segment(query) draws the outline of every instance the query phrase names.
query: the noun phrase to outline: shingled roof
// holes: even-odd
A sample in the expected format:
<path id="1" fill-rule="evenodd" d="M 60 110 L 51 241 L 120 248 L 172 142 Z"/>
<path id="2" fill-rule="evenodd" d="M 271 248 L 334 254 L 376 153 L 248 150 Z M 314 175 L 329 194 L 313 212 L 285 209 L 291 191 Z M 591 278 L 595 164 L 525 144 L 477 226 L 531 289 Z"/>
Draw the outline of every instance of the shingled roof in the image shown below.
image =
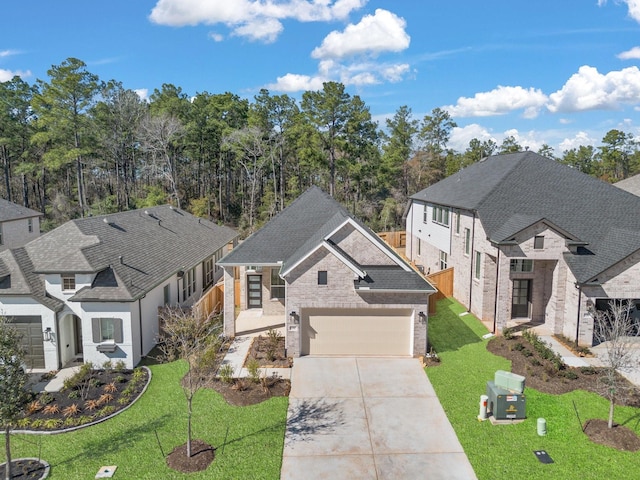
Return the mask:
<path id="1" fill-rule="evenodd" d="M 410 199 L 446 206 L 470 210 L 476 212 L 490 241 L 498 243 L 510 240 L 517 233 L 541 220 L 560 230 L 571 241 L 586 244 L 577 254 L 567 254 L 565 259 L 579 282 L 588 282 L 608 268 L 640 249 L 640 198 L 614 186 L 533 152 L 519 152 L 488 157 L 413 195 Z"/>
<path id="2" fill-rule="evenodd" d="M 38 217 L 42 215 L 40 212 L 31 209 L 0 198 L 0 222 L 3 222 L 28 218 Z"/>
<path id="3" fill-rule="evenodd" d="M 248 238 L 221 260 L 217 264 L 231 266 L 245 265 L 266 266 L 281 266 L 281 272 L 287 272 L 314 250 L 323 244 L 335 248 L 328 237 L 347 221 L 351 221 L 370 236 L 377 245 L 396 260 L 397 265 L 392 267 L 377 267 L 376 276 L 379 280 L 378 286 L 396 290 L 417 289 L 420 285 L 423 291 L 435 291 L 430 284 L 409 267 L 401 268 L 407 264 L 385 242 L 331 197 L 317 187 L 311 187 L 258 231 Z M 392 275 L 394 283 L 382 281 Z M 354 259 L 348 258 L 348 262 L 355 263 Z M 362 266 L 356 265 L 359 269 L 364 270 Z M 383 272 L 386 268 L 388 275 Z"/>
<path id="4" fill-rule="evenodd" d="M 640 196 L 640 173 L 615 183 L 615 186 L 622 189 L 635 195 Z"/>
<path id="5" fill-rule="evenodd" d="M 167 206 L 159 206 L 107 215 L 73 220 L 26 244 L 23 250 L 31 266 L 25 266 L 43 282 L 42 274 L 53 273 L 80 273 L 97 274 L 91 287 L 82 288 L 69 300 L 74 301 L 135 301 L 178 271 L 193 267 L 213 255 L 216 251 L 235 239 L 237 234 L 234 230 L 194 216 L 184 211 Z M 0 253 L 0 259 L 5 266 L 14 251 Z M 14 294 L 13 281 L 11 288 L 2 290 L 3 294 Z M 0 275 L 3 269 L 0 264 Z"/>

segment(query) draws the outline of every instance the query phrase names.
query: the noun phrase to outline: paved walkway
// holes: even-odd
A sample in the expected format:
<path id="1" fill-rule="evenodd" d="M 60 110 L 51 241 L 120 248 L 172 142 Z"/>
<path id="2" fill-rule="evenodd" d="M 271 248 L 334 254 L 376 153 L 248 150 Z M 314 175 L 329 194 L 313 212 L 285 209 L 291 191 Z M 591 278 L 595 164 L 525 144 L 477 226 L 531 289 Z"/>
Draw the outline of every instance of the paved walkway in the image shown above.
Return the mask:
<path id="1" fill-rule="evenodd" d="M 476 479 L 474 472 L 419 361 L 412 358 L 339 358 L 301 357 L 294 362 L 281 475 L 281 480 L 306 479 L 405 479 L 418 478 L 441 479 Z"/>
<path id="2" fill-rule="evenodd" d="M 567 366 L 578 367 L 589 366 L 600 367 L 604 365 L 603 357 L 606 357 L 606 344 L 601 344 L 590 349 L 594 356 L 590 357 L 580 357 L 556 340 L 545 326 L 542 325 L 537 327 L 532 328 L 539 336 L 544 341 L 549 344 L 553 351 L 561 355 L 563 361 Z M 640 338 L 630 339 L 629 347 L 630 349 L 630 363 L 636 366 L 626 370 L 621 370 L 620 373 L 632 383 L 640 388 Z"/>

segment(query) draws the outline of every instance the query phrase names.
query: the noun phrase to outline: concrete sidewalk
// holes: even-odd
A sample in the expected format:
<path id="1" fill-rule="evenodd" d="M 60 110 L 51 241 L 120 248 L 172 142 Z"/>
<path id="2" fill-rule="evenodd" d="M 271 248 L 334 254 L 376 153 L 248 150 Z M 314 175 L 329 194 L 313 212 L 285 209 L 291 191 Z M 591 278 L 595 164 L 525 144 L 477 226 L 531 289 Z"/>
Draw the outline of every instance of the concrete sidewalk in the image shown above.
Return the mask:
<path id="1" fill-rule="evenodd" d="M 282 480 L 296 480 L 302 478 L 309 480 L 330 478 L 355 480 L 362 479 L 407 479 L 416 478 L 473 480 L 476 476 L 419 361 L 411 358 L 300 357 L 294 362 L 281 475 Z"/>

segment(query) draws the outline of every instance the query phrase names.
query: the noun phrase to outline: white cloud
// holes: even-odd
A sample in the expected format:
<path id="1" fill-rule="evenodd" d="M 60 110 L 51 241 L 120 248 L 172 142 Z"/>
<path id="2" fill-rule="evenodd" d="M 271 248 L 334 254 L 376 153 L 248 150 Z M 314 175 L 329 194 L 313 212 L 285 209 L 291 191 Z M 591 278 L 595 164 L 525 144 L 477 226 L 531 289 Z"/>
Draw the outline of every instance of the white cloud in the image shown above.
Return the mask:
<path id="1" fill-rule="evenodd" d="M 565 125 L 573 123 L 574 120 L 573 119 L 565 118 L 560 118 L 559 121 L 560 124 Z"/>
<path id="2" fill-rule="evenodd" d="M 374 15 L 365 15 L 358 24 L 350 24 L 341 32 L 335 30 L 325 37 L 321 45 L 313 50 L 312 57 L 317 59 L 330 58 L 341 58 L 366 54 L 377 54 L 383 52 L 400 52 L 409 47 L 410 37 L 405 31 L 406 23 L 404 19 L 386 10 L 377 9 Z"/>
<path id="3" fill-rule="evenodd" d="M 224 40 L 224 36 L 221 34 L 214 32 L 210 32 L 208 35 L 209 38 L 216 42 L 221 42 Z"/>
<path id="4" fill-rule="evenodd" d="M 547 96 L 539 89 L 530 88 L 526 89 L 520 86 L 499 86 L 492 91 L 476 93 L 473 98 L 465 97 L 460 97 L 457 101 L 456 105 L 449 105 L 441 108 L 447 110 L 452 117 L 478 117 L 502 115 L 506 114 L 515 110 L 524 110 L 524 118 L 535 118 L 547 100 Z"/>
<path id="5" fill-rule="evenodd" d="M 621 53 L 617 55 L 617 58 L 624 60 L 635 59 L 640 59 L 640 48 L 639 46 L 635 46 L 629 50 L 622 52 Z"/>
<path id="6" fill-rule="evenodd" d="M 572 112 L 601 109 L 609 110 L 621 108 L 621 105 L 627 103 L 631 104 L 640 102 L 640 70 L 635 66 L 616 71 L 612 71 L 606 74 L 600 74 L 595 67 L 585 65 L 579 68 L 578 72 L 571 76 L 562 89 L 550 95 L 548 108 L 552 113 L 563 112 Z"/>
<path id="7" fill-rule="evenodd" d="M 623 3 L 627 3 L 629 10 L 629 16 L 635 20 L 640 23 L 640 0 L 619 0 Z M 602 6 L 606 4 L 608 0 L 598 0 L 598 6 Z M 618 3 L 618 1 L 615 2 Z"/>
<path id="8" fill-rule="evenodd" d="M 176 26 L 186 26 L 223 24 L 231 28 L 235 35 L 246 36 L 253 40 L 274 41 L 283 28 L 280 20 L 291 19 L 303 22 L 343 20 L 353 11 L 363 7 L 367 0 L 286 0 L 282 1 L 242 0 L 212 1 L 192 0 L 158 0 L 149 17 L 152 22 L 163 25 Z M 252 30 L 257 26 L 259 31 Z"/>
<path id="9" fill-rule="evenodd" d="M 594 145 L 598 143 L 598 141 L 590 136 L 587 132 L 579 131 L 571 138 L 566 138 L 559 143 L 559 148 L 560 152 L 564 152 L 568 150 L 582 146 Z"/>
<path id="10" fill-rule="evenodd" d="M 134 89 L 134 91 L 142 101 L 149 101 L 149 92 L 147 88 L 143 88 L 141 89 Z"/>
<path id="11" fill-rule="evenodd" d="M 19 51 L 13 50 L 1 50 L 0 53 L 0 58 L 16 55 L 20 53 Z"/>
<path id="12" fill-rule="evenodd" d="M 0 69 L 0 82 L 4 82 L 12 80 L 14 76 L 18 76 L 23 79 L 31 76 L 32 72 L 28 70 L 26 71 L 18 71 L 20 70 L 15 71 Z"/>
<path id="13" fill-rule="evenodd" d="M 481 141 L 493 140 L 494 142 L 498 143 L 496 139 L 491 132 L 481 125 L 475 123 L 461 127 L 454 127 L 451 132 L 451 135 L 448 147 L 460 152 L 464 152 L 468 147 L 471 140 L 475 138 Z"/>
<path id="14" fill-rule="evenodd" d="M 278 77 L 276 82 L 265 86 L 268 90 L 284 92 L 289 92 L 287 93 L 310 90 L 321 90 L 324 82 L 328 81 L 328 79 L 318 76 L 311 77 L 311 76 L 288 73 L 282 77 Z"/>
<path id="15" fill-rule="evenodd" d="M 271 18 L 259 18 L 248 22 L 234 29 L 233 35 L 238 36 L 246 37 L 252 40 L 260 40 L 266 43 L 273 43 L 277 38 L 284 28 L 278 20 Z"/>

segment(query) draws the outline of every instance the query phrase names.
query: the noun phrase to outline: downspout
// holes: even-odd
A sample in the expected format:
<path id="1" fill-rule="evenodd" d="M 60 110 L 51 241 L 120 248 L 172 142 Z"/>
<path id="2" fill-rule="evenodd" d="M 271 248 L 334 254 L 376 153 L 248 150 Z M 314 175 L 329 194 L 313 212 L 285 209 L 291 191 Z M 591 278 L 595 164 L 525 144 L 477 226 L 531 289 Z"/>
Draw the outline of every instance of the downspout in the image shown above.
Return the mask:
<path id="1" fill-rule="evenodd" d="M 576 335 L 575 344 L 576 348 L 578 347 L 579 333 L 580 324 L 581 306 L 582 289 L 580 284 L 576 281 L 575 287 L 578 289 L 579 293 L 577 310 L 576 331 Z"/>
<path id="2" fill-rule="evenodd" d="M 413 245 L 414 241 L 415 233 L 413 225 L 414 214 L 413 209 L 413 203 L 411 199 L 409 200 L 410 204 L 409 210 L 410 212 L 410 217 L 412 237 L 411 235 L 410 250 L 408 258 L 413 260 Z"/>
<path id="3" fill-rule="evenodd" d="M 495 291 L 494 308 L 493 331 L 492 333 L 496 334 L 497 324 L 497 315 L 498 303 L 499 281 L 499 276 L 500 268 L 499 270 L 500 256 L 500 249 L 501 248 L 497 247 L 496 271 L 496 280 Z"/>
<path id="4" fill-rule="evenodd" d="M 142 312 L 141 303 L 143 297 L 138 300 L 139 325 L 139 329 L 140 347 L 140 360 L 144 356 L 143 341 L 142 317 Z"/>
<path id="5" fill-rule="evenodd" d="M 472 300 L 473 278 L 473 270 L 475 259 L 475 229 L 476 213 L 474 210 L 473 215 L 471 247 L 469 255 L 471 256 L 470 266 L 469 295 L 468 308 L 468 312 L 471 312 Z"/>

